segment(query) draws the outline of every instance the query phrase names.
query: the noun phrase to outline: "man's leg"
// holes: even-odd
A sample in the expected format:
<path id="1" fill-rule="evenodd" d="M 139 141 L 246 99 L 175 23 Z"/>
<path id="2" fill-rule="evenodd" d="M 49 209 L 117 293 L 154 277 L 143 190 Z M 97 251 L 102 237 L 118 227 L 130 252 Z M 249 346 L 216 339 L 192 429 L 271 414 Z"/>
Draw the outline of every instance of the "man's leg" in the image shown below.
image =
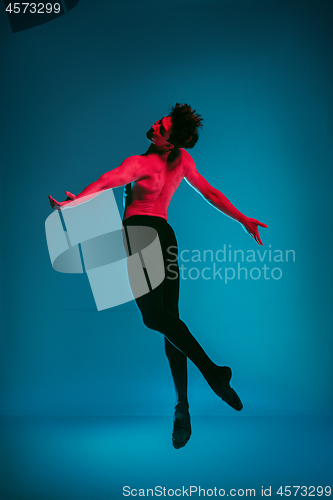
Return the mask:
<path id="1" fill-rule="evenodd" d="M 187 357 L 165 338 L 165 352 L 168 359 L 175 388 L 176 398 L 176 403 L 181 402 L 188 403 L 187 392 Z"/>
<path id="2" fill-rule="evenodd" d="M 165 278 L 162 283 L 145 295 L 136 298 L 136 302 L 142 314 L 142 318 L 145 325 L 149 328 L 160 332 L 177 348 L 195 364 L 202 374 L 214 392 L 236 410 L 242 410 L 242 403 L 234 390 L 230 387 L 229 383 L 231 376 L 231 371 L 229 367 L 221 366 L 216 365 L 207 355 L 200 345 L 193 336 L 186 325 L 179 317 L 179 315 L 167 309 L 164 304 L 164 288 L 166 281 Z M 153 227 L 157 230 L 163 251 L 169 243 L 165 244 L 166 238 L 165 233 L 173 229 L 164 220 L 156 221 L 157 218 L 146 216 L 134 216 L 125 221 L 126 225 L 145 225 Z"/>
<path id="3" fill-rule="evenodd" d="M 175 411 L 173 419 L 172 442 L 175 449 L 179 449 L 185 446 L 189 440 L 191 435 L 191 426 L 187 393 L 187 383 L 188 379 L 187 372 L 187 357 L 178 349 L 165 337 L 165 350 L 169 363 L 173 379 L 176 395 L 176 400 Z M 172 267 L 174 272 L 172 276 L 167 267 L 166 272 L 166 276 L 164 286 L 164 304 L 166 308 L 179 316 L 178 304 L 179 306 L 179 274 L 178 263 Z"/>
<path id="4" fill-rule="evenodd" d="M 142 314 L 144 324 L 149 328 L 160 332 L 177 348 L 195 364 L 202 374 L 214 392 L 224 401 L 238 411 L 242 409 L 242 404 L 238 396 L 229 384 L 231 377 L 231 370 L 229 367 L 216 365 L 207 355 L 203 349 L 193 336 L 184 322 L 176 315 L 161 305 L 163 302 L 163 283 L 145 295 L 136 299 L 136 302 Z"/>
<path id="5" fill-rule="evenodd" d="M 185 446 L 191 437 L 191 425 L 188 400 L 187 395 L 187 384 L 188 380 L 187 367 L 187 357 L 178 349 L 165 337 L 165 352 L 168 359 L 174 384 L 176 395 L 176 401 L 175 410 L 173 418 L 172 443 L 175 449 L 179 449 Z M 165 277 L 163 291 L 164 307 L 179 317 L 179 293 L 180 277 L 178 265 L 178 245 L 173 231 L 169 230 L 165 241 L 164 242 L 163 255 L 165 263 Z M 172 247 L 173 257 L 172 262 L 168 261 L 168 247 Z M 177 253 L 177 259 L 175 263 L 174 258 Z"/>
<path id="6" fill-rule="evenodd" d="M 165 337 L 165 350 L 169 363 L 174 383 L 176 395 L 176 402 L 188 403 L 187 396 L 187 357 L 178 349 Z M 165 276 L 163 291 L 163 297 L 164 307 L 179 317 L 179 287 L 180 281 L 178 263 L 176 262 L 168 262 L 167 247 L 164 253 L 164 258 L 166 259 Z M 169 246 L 172 246 L 173 256 L 177 247 L 177 242 L 171 240 Z"/>
<path id="7" fill-rule="evenodd" d="M 191 433 L 191 427 L 188 401 L 187 396 L 187 357 L 175 347 L 165 338 L 165 350 L 169 363 L 173 379 L 176 395 L 176 402 L 173 420 L 172 441 L 174 448 L 178 449 L 184 447 L 190 439 Z"/>

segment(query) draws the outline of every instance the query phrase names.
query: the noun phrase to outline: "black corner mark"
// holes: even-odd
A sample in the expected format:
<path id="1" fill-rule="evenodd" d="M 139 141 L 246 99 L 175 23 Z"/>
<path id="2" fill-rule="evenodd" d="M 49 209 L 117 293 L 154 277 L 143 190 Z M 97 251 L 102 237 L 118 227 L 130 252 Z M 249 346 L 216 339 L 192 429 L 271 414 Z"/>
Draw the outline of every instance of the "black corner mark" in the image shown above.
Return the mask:
<path id="1" fill-rule="evenodd" d="M 79 0 L 63 0 L 65 4 L 67 11 L 67 12 L 74 8 L 77 4 L 78 4 Z"/>

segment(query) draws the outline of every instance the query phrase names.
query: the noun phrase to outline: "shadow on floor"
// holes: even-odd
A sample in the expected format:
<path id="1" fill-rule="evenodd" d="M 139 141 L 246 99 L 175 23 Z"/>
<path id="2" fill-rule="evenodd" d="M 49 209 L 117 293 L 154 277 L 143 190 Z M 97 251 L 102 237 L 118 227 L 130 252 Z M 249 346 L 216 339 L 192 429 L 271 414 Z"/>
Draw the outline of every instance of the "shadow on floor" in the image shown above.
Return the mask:
<path id="1" fill-rule="evenodd" d="M 333 486 L 332 417 L 192 417 L 193 435 L 186 448 L 175 451 L 171 444 L 172 417 L 131 417 L 0 417 L 0 500 L 90 500 L 133 498 L 136 492 L 138 497 L 158 497 L 167 498 L 173 496 L 199 498 L 199 487 L 201 487 L 200 497 L 208 497 L 235 496 L 262 496 L 262 490 L 271 487 L 271 498 L 285 498 L 277 493 L 279 486 Z M 303 498 L 299 491 L 296 497 Z"/>

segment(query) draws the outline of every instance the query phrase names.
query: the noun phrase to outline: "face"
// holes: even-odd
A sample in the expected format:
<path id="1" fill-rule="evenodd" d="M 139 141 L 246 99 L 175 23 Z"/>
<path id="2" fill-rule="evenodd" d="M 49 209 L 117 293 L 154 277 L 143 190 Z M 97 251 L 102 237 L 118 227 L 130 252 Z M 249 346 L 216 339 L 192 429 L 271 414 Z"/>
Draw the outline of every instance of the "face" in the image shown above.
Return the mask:
<path id="1" fill-rule="evenodd" d="M 157 147 L 163 149 L 171 149 L 172 145 L 168 141 L 171 133 L 172 127 L 172 119 L 169 115 L 154 123 L 154 124 L 151 128 L 146 135 L 149 141 L 153 143 Z"/>

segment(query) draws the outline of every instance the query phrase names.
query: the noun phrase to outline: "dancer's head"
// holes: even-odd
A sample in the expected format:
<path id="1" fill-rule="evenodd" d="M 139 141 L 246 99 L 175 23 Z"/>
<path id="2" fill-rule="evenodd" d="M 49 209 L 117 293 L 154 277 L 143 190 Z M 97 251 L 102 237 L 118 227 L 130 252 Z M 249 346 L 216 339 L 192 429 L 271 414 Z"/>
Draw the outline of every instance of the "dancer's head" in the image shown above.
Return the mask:
<path id="1" fill-rule="evenodd" d="M 191 109 L 190 105 L 177 103 L 173 108 L 172 106 L 169 115 L 156 122 L 147 133 L 147 137 L 157 148 L 165 150 L 170 150 L 174 148 L 193 148 L 198 139 L 198 128 L 202 126 L 202 120 L 201 116 Z"/>
<path id="2" fill-rule="evenodd" d="M 177 148 L 184 148 L 188 149 L 193 148 L 198 140 L 198 130 L 202 125 L 203 118 L 187 104 L 181 104 L 177 103 L 171 109 L 169 116 L 172 120 L 172 129 L 169 138 L 169 142 Z"/>
<path id="3" fill-rule="evenodd" d="M 175 147 L 169 142 L 169 138 L 171 133 L 172 125 L 172 120 L 170 116 L 166 116 L 154 123 L 146 135 L 149 140 L 159 149 L 164 150 L 170 150 Z"/>

